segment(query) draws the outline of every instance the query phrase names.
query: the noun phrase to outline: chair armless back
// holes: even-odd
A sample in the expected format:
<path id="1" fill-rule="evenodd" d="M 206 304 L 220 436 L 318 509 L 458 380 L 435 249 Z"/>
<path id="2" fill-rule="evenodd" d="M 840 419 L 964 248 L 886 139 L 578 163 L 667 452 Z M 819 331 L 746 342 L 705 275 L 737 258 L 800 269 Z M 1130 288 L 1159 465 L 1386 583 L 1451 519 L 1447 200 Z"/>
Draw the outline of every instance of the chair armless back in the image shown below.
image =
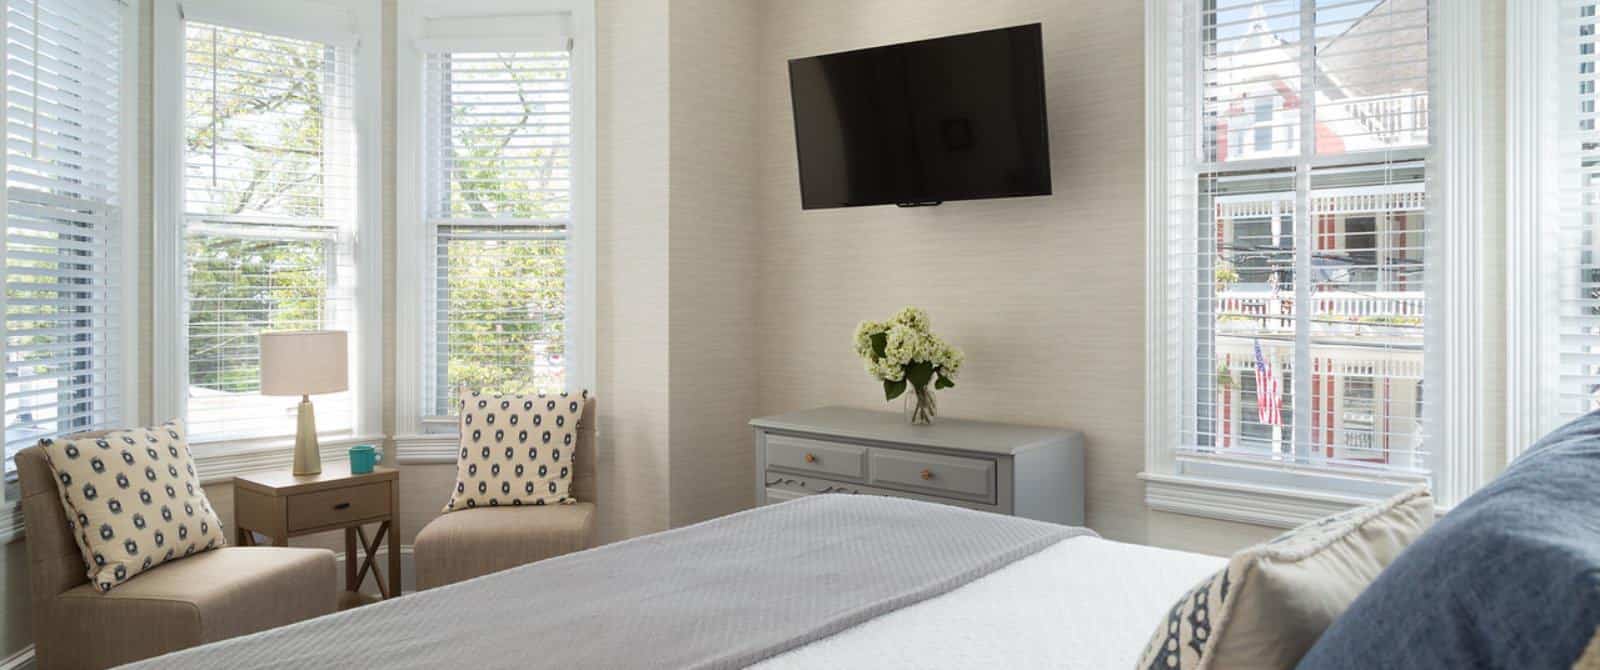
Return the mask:
<path id="1" fill-rule="evenodd" d="M 36 616 L 42 615 L 50 599 L 77 586 L 88 582 L 86 566 L 76 540 L 71 536 L 53 472 L 41 447 L 33 446 L 20 451 L 15 458 L 21 491 L 33 608 Z M 111 431 L 98 431 L 68 436 L 62 439 L 101 436 Z"/>
<path id="2" fill-rule="evenodd" d="M 574 455 L 574 470 L 571 488 L 572 496 L 581 502 L 597 502 L 596 461 L 598 450 L 596 444 L 596 399 L 591 397 L 586 400 L 580 420 L 576 440 L 577 444 Z"/>

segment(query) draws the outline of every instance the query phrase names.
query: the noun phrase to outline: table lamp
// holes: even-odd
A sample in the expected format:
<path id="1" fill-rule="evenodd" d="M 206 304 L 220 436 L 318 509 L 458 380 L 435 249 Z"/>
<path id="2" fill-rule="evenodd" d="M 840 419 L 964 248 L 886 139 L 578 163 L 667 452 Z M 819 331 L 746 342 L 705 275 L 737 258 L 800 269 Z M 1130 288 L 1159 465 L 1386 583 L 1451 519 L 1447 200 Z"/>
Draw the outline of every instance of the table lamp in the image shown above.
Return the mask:
<path id="1" fill-rule="evenodd" d="M 340 392 L 348 389 L 348 362 L 347 333 L 343 331 L 286 331 L 260 333 L 261 370 L 261 394 L 268 396 L 302 396 L 298 408 L 298 425 L 294 450 L 293 471 L 294 475 L 313 475 L 321 472 L 320 452 L 310 395 Z"/>

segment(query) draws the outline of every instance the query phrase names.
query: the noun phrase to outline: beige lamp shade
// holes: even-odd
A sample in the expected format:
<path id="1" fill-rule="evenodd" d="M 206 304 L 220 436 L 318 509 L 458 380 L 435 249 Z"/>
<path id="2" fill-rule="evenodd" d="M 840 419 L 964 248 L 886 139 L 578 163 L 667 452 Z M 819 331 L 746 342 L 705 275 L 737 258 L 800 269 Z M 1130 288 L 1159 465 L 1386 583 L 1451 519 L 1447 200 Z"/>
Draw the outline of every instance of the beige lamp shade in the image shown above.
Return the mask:
<path id="1" fill-rule="evenodd" d="M 261 362 L 261 394 L 271 396 L 294 396 L 323 394 L 343 391 L 348 388 L 348 334 L 344 331 L 286 331 L 260 333 Z"/>

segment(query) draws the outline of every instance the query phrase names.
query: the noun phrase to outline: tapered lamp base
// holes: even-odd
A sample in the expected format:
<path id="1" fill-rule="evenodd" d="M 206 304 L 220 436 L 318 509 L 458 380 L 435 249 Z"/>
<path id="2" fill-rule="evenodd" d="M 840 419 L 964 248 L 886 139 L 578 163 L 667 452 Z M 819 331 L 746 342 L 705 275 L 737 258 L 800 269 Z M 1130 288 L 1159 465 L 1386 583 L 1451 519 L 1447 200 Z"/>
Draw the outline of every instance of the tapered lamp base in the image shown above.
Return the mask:
<path id="1" fill-rule="evenodd" d="M 303 396 L 298 408 L 298 426 L 294 450 L 293 475 L 315 475 L 321 472 L 320 448 L 317 437 L 313 407 L 308 396 Z"/>

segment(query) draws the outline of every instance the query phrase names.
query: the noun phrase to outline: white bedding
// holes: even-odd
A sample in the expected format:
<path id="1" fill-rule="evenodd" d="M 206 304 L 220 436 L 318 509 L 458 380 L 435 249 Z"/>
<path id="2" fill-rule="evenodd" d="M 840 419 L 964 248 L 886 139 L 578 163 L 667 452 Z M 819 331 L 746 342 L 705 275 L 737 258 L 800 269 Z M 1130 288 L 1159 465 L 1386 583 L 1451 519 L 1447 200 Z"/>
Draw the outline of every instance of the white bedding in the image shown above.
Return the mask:
<path id="1" fill-rule="evenodd" d="M 1109 541 L 1093 537 L 1076 536 L 953 591 L 882 616 L 755 665 L 758 669 L 823 668 L 925 669 L 938 668 L 1063 668 L 1093 670 L 1133 668 L 1155 626 L 1182 593 L 1226 564 L 1222 558 Z"/>

